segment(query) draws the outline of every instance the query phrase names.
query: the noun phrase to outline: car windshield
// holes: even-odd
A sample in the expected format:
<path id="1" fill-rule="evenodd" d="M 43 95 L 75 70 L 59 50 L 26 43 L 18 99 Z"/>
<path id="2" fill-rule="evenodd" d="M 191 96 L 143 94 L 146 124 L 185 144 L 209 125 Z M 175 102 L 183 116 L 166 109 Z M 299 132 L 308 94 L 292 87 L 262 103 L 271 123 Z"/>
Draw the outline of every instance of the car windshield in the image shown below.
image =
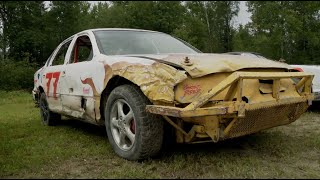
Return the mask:
<path id="1" fill-rule="evenodd" d="M 116 55 L 139 54 L 151 54 L 174 53 L 196 53 L 201 52 L 187 43 L 179 40 L 169 35 L 163 33 L 143 31 L 117 30 L 119 31 L 113 30 L 98 30 L 94 32 L 95 36 L 97 40 L 98 45 L 101 52 L 106 55 Z"/>

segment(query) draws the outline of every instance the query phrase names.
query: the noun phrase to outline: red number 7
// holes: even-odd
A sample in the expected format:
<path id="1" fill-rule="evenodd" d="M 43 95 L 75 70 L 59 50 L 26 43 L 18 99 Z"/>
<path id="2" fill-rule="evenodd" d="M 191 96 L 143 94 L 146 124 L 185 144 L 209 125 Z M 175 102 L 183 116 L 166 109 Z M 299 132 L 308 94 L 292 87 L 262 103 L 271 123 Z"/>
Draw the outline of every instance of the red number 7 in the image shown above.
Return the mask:
<path id="1" fill-rule="evenodd" d="M 56 93 L 58 81 L 60 76 L 60 72 L 51 72 L 46 74 L 46 79 L 47 77 L 48 81 L 46 85 L 47 85 L 47 96 L 49 96 L 51 79 L 54 78 L 55 78 L 55 80 L 53 84 L 54 89 L 53 94 L 54 99 L 57 99 Z"/>

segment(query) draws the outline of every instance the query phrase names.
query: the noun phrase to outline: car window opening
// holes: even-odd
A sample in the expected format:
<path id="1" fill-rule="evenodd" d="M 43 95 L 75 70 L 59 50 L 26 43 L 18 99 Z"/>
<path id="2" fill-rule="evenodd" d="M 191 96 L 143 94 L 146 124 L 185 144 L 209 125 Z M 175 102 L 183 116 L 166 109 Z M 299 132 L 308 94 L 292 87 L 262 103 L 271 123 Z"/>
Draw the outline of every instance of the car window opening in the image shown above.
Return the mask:
<path id="1" fill-rule="evenodd" d="M 75 44 L 74 47 L 70 61 L 73 61 L 70 63 L 76 63 L 85 61 L 89 61 L 92 60 L 93 55 L 92 46 L 91 42 L 88 36 L 82 36 L 77 39 Z"/>

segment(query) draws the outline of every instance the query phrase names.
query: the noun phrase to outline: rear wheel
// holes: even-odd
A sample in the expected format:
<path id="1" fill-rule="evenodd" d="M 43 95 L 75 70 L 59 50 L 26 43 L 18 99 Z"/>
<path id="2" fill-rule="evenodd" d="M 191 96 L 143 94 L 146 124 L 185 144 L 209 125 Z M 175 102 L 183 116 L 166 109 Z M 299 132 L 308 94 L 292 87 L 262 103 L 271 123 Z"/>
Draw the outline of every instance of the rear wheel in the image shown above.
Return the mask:
<path id="1" fill-rule="evenodd" d="M 61 119 L 61 115 L 50 111 L 46 97 L 45 93 L 42 92 L 40 95 L 39 101 L 39 105 L 40 109 L 41 120 L 44 125 L 53 126 L 57 124 Z"/>
<path id="2" fill-rule="evenodd" d="M 145 106 L 152 103 L 148 100 L 136 85 L 121 85 L 113 90 L 108 97 L 105 108 L 105 123 L 109 141 L 115 151 L 119 156 L 129 160 L 139 160 L 154 156 L 160 151 L 163 139 L 163 121 L 159 116 L 145 112 Z"/>

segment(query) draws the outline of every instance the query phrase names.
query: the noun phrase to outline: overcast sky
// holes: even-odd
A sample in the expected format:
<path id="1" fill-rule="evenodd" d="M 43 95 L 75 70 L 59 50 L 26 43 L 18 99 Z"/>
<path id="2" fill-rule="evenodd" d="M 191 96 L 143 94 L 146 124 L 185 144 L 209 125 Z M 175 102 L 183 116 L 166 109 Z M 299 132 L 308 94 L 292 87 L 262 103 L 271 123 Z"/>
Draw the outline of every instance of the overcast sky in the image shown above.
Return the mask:
<path id="1" fill-rule="evenodd" d="M 251 22 L 250 17 L 251 14 L 247 12 L 248 9 L 245 3 L 247 2 L 245 1 L 240 1 L 239 10 L 240 8 L 238 15 L 237 19 L 236 17 L 235 20 L 236 21 L 235 24 L 236 28 L 239 24 L 243 24 L 243 25 L 248 23 L 250 20 Z"/>

